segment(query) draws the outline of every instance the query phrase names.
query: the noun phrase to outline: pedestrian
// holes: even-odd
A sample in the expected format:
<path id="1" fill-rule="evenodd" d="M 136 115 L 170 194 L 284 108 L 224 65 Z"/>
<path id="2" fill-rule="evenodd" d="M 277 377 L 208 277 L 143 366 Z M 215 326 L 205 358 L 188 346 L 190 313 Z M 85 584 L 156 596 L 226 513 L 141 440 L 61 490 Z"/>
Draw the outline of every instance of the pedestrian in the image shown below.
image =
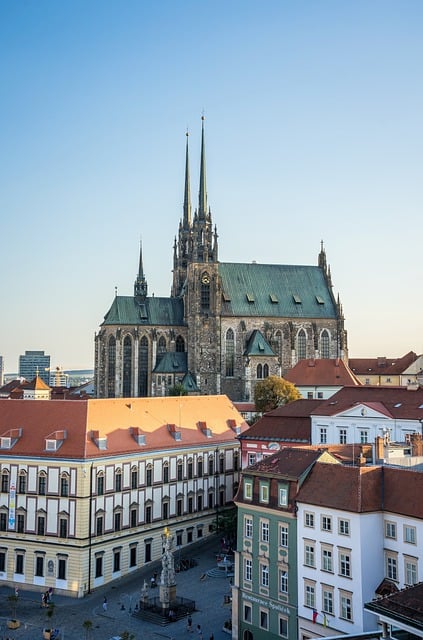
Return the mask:
<path id="1" fill-rule="evenodd" d="M 104 596 L 103 605 L 103 611 L 105 611 L 106 613 L 108 604 L 107 602 L 107 598 L 108 597 Z"/>
<path id="2" fill-rule="evenodd" d="M 212 633 L 211 632 L 209 640 L 214 640 L 214 634 Z"/>
<path id="3" fill-rule="evenodd" d="M 42 602 L 41 607 L 43 607 L 43 609 L 46 605 L 46 597 L 44 591 L 41 595 L 41 598 Z"/>
<path id="4" fill-rule="evenodd" d="M 197 627 L 197 633 L 199 640 L 203 640 L 203 632 L 200 624 L 198 624 Z"/>
<path id="5" fill-rule="evenodd" d="M 151 588 L 155 588 L 156 586 L 156 581 L 154 576 L 155 575 L 151 576 L 150 582 Z"/>
<path id="6" fill-rule="evenodd" d="M 191 633 L 192 633 L 193 629 L 192 628 L 192 618 L 190 614 L 189 613 L 187 620 L 187 631 Z"/>

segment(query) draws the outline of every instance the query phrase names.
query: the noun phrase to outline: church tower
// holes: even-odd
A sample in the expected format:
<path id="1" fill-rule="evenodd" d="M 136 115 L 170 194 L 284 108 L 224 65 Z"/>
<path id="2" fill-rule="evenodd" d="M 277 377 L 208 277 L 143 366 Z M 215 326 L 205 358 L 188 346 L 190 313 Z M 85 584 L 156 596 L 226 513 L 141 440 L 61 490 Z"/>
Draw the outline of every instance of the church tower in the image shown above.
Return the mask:
<path id="1" fill-rule="evenodd" d="M 147 282 L 145 278 L 143 268 L 142 247 L 142 243 L 140 242 L 139 267 L 137 276 L 134 285 L 134 295 L 135 299 L 138 304 L 144 302 L 147 296 L 148 290 Z"/>

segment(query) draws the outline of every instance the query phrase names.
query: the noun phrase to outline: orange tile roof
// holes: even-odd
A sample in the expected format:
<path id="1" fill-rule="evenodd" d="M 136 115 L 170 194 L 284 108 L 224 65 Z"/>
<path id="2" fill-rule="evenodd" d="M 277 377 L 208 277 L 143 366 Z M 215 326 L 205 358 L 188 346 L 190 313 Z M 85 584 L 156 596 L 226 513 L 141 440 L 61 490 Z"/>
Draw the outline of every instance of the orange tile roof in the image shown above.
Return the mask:
<path id="1" fill-rule="evenodd" d="M 358 404 L 364 404 L 397 419 L 412 419 L 416 420 L 423 419 L 423 387 L 411 390 L 404 387 L 393 387 L 362 385 L 364 386 L 347 387 L 342 388 L 328 399 L 321 402 L 320 406 L 313 411 L 313 415 L 325 415 L 323 416 L 336 415 L 347 410 Z"/>
<path id="2" fill-rule="evenodd" d="M 39 400 L 0 400 L 0 436 L 5 436 L 10 429 L 22 428 L 22 435 L 11 450 L 0 450 L 0 454 L 29 456 L 64 457 L 96 457 L 194 446 L 198 447 L 236 441 L 236 432 L 233 423 L 243 432 L 248 426 L 227 396 L 184 396 L 180 397 L 154 398 L 94 399 L 76 401 L 70 400 L 57 401 Z M 45 452 L 45 440 L 48 435 L 59 430 L 65 430 L 67 436 L 60 448 L 54 452 Z M 107 437 L 107 449 L 101 451 L 94 441 L 92 432 L 97 432 L 98 438 Z M 181 434 L 181 440 L 177 441 L 167 427 L 173 423 Z M 197 424 L 204 420 L 211 432 L 211 437 L 207 437 Z M 145 445 L 139 445 L 133 434 L 134 429 L 140 434 L 145 436 Z"/>
<path id="3" fill-rule="evenodd" d="M 385 357 L 371 358 L 349 358 L 349 366 L 355 374 L 362 375 L 385 375 L 389 374 L 394 375 L 399 375 L 413 363 L 418 357 L 416 353 L 411 351 L 399 358 L 389 358 Z"/>
<path id="4" fill-rule="evenodd" d="M 340 358 L 336 359 L 319 359 L 301 360 L 286 374 L 285 378 L 289 381 L 298 386 L 331 386 L 360 385 L 362 384 L 351 370 Z"/>

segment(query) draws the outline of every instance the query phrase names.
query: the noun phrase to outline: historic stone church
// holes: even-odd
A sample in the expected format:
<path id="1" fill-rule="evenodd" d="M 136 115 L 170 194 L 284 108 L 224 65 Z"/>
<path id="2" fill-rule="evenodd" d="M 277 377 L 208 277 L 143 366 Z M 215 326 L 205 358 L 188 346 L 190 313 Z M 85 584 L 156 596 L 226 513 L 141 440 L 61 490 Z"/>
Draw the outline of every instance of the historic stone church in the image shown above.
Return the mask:
<path id="1" fill-rule="evenodd" d="M 199 195 L 198 206 L 192 214 L 191 204 L 188 142 L 187 138 L 183 213 L 173 251 L 173 280 L 170 297 L 149 296 L 140 247 L 139 269 L 132 296 L 116 296 L 95 338 L 95 381 L 97 398 L 167 396 L 181 386 L 190 394 L 227 394 L 234 402 L 253 399 L 255 383 L 270 375 L 282 375 L 302 358 L 341 358 L 347 361 L 347 341 L 342 306 L 333 294 L 330 270 L 322 243 L 317 266 L 307 266 L 218 262 L 218 236 L 207 201 L 204 120 L 202 127 Z"/>

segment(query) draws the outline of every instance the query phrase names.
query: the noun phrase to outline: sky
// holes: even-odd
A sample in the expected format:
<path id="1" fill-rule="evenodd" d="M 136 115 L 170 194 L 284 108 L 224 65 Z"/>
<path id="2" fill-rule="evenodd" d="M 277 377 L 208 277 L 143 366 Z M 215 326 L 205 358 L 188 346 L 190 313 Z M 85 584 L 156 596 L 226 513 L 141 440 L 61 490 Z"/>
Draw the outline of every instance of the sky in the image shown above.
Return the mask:
<path id="1" fill-rule="evenodd" d="M 124 0 L 1 0 L 0 9 L 1 151 L 0 155 L 1 273 L 0 351 L 7 372 L 17 371 L 19 355 L 28 350 L 42 350 L 51 355 L 51 367 L 93 368 L 94 337 L 116 294 L 132 295 L 142 237 L 144 268 L 150 295 L 169 296 L 171 287 L 173 244 L 182 212 L 186 131 L 189 130 L 192 202 L 197 203 L 202 113 L 205 118 L 208 200 L 219 235 L 220 261 L 316 265 L 322 239 L 331 269 L 335 296 L 339 293 L 344 310 L 350 357 L 397 357 L 411 350 L 423 353 L 422 239 L 423 3 L 419 0 L 355 0 L 335 1 L 235 0 Z"/>

